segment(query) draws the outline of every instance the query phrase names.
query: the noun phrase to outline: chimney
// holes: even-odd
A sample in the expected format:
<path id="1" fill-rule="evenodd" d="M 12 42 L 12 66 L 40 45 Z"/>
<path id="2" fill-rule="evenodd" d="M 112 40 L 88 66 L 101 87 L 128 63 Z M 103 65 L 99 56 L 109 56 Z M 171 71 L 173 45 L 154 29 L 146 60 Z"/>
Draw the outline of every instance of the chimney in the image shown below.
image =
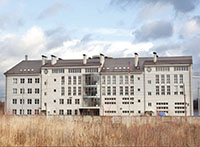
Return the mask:
<path id="1" fill-rule="evenodd" d="M 29 60 L 28 59 L 28 55 L 25 55 L 25 61 Z"/>
<path id="2" fill-rule="evenodd" d="M 53 65 L 57 63 L 57 57 L 53 55 L 51 55 L 51 64 Z"/>
<path id="3" fill-rule="evenodd" d="M 157 59 L 158 57 L 156 52 L 153 52 L 153 57 L 154 55 L 153 60 L 153 62 L 156 63 L 157 61 Z"/>
<path id="4" fill-rule="evenodd" d="M 47 57 L 43 55 L 42 56 L 42 65 L 45 65 L 46 63 Z"/>
<path id="5" fill-rule="evenodd" d="M 138 65 L 138 53 L 135 53 L 135 67 L 139 66 Z"/>
<path id="6" fill-rule="evenodd" d="M 102 67 L 104 63 L 105 62 L 105 58 L 103 54 L 100 54 L 100 63 Z"/>
<path id="7" fill-rule="evenodd" d="M 87 55 L 85 54 L 83 54 L 83 64 L 87 64 Z"/>

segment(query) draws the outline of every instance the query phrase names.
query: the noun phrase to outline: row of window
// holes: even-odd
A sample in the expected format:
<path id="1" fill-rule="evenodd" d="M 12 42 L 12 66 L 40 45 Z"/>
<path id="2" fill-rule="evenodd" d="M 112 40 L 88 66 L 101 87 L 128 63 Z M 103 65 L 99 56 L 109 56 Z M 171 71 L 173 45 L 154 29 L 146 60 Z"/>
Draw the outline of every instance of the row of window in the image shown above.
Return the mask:
<path id="1" fill-rule="evenodd" d="M 171 92 L 171 86 L 156 86 L 156 95 L 172 95 Z M 183 95 L 184 93 L 184 87 L 182 84 L 181 86 L 175 85 L 174 88 L 173 95 L 179 95 L 177 94 Z M 148 92 L 148 95 L 151 95 L 151 92 Z M 161 88 L 161 92 L 160 90 Z"/>
<path id="2" fill-rule="evenodd" d="M 80 87 L 69 87 L 68 86 L 67 91 L 68 96 L 72 96 L 70 95 L 77 96 L 75 95 L 81 96 L 82 90 L 82 88 Z M 65 87 L 62 86 L 61 89 L 61 96 L 65 96 L 66 95 L 65 92 L 65 90 L 66 92 Z M 52 90 L 55 92 L 58 90 L 54 89 Z M 44 94 L 45 95 L 47 95 L 46 91 Z"/>
<path id="3" fill-rule="evenodd" d="M 187 66 L 176 66 L 178 67 L 174 67 L 174 71 L 188 71 L 189 67 Z M 170 67 L 156 67 L 156 71 L 170 71 Z"/>
<path id="4" fill-rule="evenodd" d="M 12 99 L 12 103 L 15 104 L 19 104 L 17 103 L 21 104 L 25 104 L 25 99 Z M 33 104 L 34 101 L 34 104 L 39 104 L 39 99 L 26 99 L 26 103 L 29 104 Z"/>
<path id="5" fill-rule="evenodd" d="M 122 95 L 130 95 L 128 94 L 133 95 L 134 95 L 134 86 L 129 86 L 131 87 L 127 86 L 123 87 L 124 86 L 120 86 L 119 89 L 119 94 Z M 115 95 L 117 94 L 117 90 L 116 86 L 110 87 L 112 86 L 107 86 L 109 87 L 102 87 L 102 95 L 108 95 L 106 96 Z M 140 91 L 140 89 L 137 90 Z M 130 88 L 130 92 L 129 90 Z"/>
<path id="6" fill-rule="evenodd" d="M 106 76 L 102 76 L 102 84 L 108 84 L 106 85 L 113 84 L 118 84 L 116 83 L 117 79 L 118 77 L 119 79 L 119 84 L 134 84 L 134 75 L 129 75 L 131 76 L 127 75 L 119 75 L 121 76 L 111 75 L 113 76 L 110 75 Z M 138 80 L 140 80 L 140 77 L 138 77 Z"/>
<path id="7" fill-rule="evenodd" d="M 25 94 L 27 90 L 27 94 L 32 94 L 33 93 L 33 89 L 32 88 L 28 88 L 26 91 L 25 88 L 20 88 L 19 90 L 19 94 Z M 35 94 L 39 94 L 40 92 L 39 88 L 35 88 L 34 92 Z M 18 94 L 18 89 L 17 88 L 13 88 L 13 94 Z"/>
<path id="8" fill-rule="evenodd" d="M 75 99 L 74 104 L 80 104 L 80 99 Z M 63 99 L 59 99 L 59 104 L 64 104 L 64 102 L 65 100 Z M 67 104 L 72 104 L 72 99 L 67 99 L 66 103 L 67 101 Z M 54 103 L 56 103 L 56 100 L 54 100 Z"/>
<path id="9" fill-rule="evenodd" d="M 81 70 L 83 69 L 79 68 L 72 68 L 68 69 L 68 72 L 71 73 L 81 73 Z M 85 71 L 86 73 L 97 72 L 98 72 L 98 68 L 86 68 Z M 61 68 L 62 69 L 52 69 L 52 73 L 65 73 L 65 69 Z"/>
<path id="10" fill-rule="evenodd" d="M 164 84 L 167 83 L 165 84 L 170 84 L 171 78 L 171 77 L 168 73 L 167 75 L 161 74 L 163 75 L 155 75 L 155 83 L 157 84 L 161 84 L 159 83 Z M 182 84 L 183 84 L 183 74 L 177 75 L 176 73 L 174 76 L 174 84 L 179 84 L 177 83 Z"/>
<path id="11" fill-rule="evenodd" d="M 12 114 L 15 115 L 19 114 L 22 115 L 26 115 L 24 114 L 28 115 L 32 115 L 33 114 L 38 115 L 39 114 L 39 110 L 37 109 L 34 110 L 34 114 L 32 110 L 33 109 L 27 109 L 25 114 L 25 110 L 24 109 L 20 109 L 18 113 L 17 109 L 12 109 Z"/>
<path id="12" fill-rule="evenodd" d="M 106 110 L 105 113 L 118 113 L 114 110 Z M 124 114 L 130 113 L 134 113 L 134 111 L 123 110 L 122 113 L 126 113 Z M 142 113 L 140 112 L 142 111 L 138 110 L 138 114 Z"/>
<path id="13" fill-rule="evenodd" d="M 22 84 L 26 83 L 25 82 L 25 80 L 25 78 L 19 78 L 21 79 L 15 78 L 13 78 L 13 84 L 17 84 L 18 82 Z M 28 81 L 26 82 L 30 84 L 33 83 L 33 79 L 33 78 L 28 78 L 29 79 L 26 79 Z M 38 78 L 34 78 L 35 80 L 34 82 L 36 83 L 40 83 L 40 79 Z"/>

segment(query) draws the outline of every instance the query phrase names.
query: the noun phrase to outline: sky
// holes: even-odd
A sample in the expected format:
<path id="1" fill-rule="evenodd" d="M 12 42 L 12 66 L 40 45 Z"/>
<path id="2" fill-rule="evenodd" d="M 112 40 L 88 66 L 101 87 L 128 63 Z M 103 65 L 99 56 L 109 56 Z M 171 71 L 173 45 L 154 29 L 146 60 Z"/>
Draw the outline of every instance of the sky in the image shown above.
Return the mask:
<path id="1" fill-rule="evenodd" d="M 5 76 L 2 74 L 25 58 L 23 57 L 27 54 L 29 59 L 40 59 L 42 54 L 50 57 L 52 54 L 64 59 L 69 59 L 82 58 L 82 54 L 87 54 L 87 56 L 97 55 L 101 53 L 114 57 L 132 57 L 136 51 L 141 56 L 152 56 L 152 52 L 156 51 L 159 56 L 193 56 L 193 60 L 194 64 L 193 68 L 194 74 L 198 74 L 200 65 L 200 0 L 70 0 L 0 0 L 0 77 L 0 99 L 3 99 L 5 95 Z M 193 83 L 197 85 L 197 79 Z M 196 93 L 194 89 L 195 97 Z"/>

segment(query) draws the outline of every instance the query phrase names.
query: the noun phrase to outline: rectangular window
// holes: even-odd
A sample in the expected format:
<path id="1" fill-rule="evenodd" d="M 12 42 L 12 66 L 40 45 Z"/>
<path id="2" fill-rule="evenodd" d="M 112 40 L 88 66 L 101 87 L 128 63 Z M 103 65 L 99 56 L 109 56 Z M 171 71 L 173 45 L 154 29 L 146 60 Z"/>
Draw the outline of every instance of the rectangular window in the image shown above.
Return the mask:
<path id="1" fill-rule="evenodd" d="M 168 67 L 156 67 L 156 71 L 169 71 L 171 69 Z"/>
<path id="2" fill-rule="evenodd" d="M 178 75 L 176 73 L 174 76 L 174 84 L 178 84 Z"/>
<path id="3" fill-rule="evenodd" d="M 82 82 L 80 81 L 82 80 L 81 76 L 78 76 L 78 83 L 80 86 Z"/>
<path id="4" fill-rule="evenodd" d="M 32 110 L 31 109 L 27 109 L 27 115 L 31 115 L 32 114 Z"/>
<path id="5" fill-rule="evenodd" d="M 61 96 L 64 96 L 65 94 L 65 87 L 61 87 Z"/>
<path id="6" fill-rule="evenodd" d="M 27 104 L 32 104 L 32 99 L 27 99 Z"/>
<path id="7" fill-rule="evenodd" d="M 73 76 L 73 85 L 76 85 L 76 76 Z"/>
<path id="8" fill-rule="evenodd" d="M 13 84 L 17 84 L 17 78 L 13 78 Z"/>
<path id="9" fill-rule="evenodd" d="M 25 89 L 24 88 L 20 88 L 20 94 L 25 94 Z"/>
<path id="10" fill-rule="evenodd" d="M 178 67 L 174 67 L 174 71 L 188 71 L 188 66 L 180 66 Z"/>
<path id="11" fill-rule="evenodd" d="M 167 95 L 171 95 L 171 90 L 170 86 L 167 86 Z"/>
<path id="12" fill-rule="evenodd" d="M 116 86 L 112 87 L 112 95 L 116 95 L 116 87 L 114 87 Z"/>
<path id="13" fill-rule="evenodd" d="M 148 92 L 148 95 L 151 96 L 153 94 L 150 92 Z"/>
<path id="14" fill-rule="evenodd" d="M 68 96 L 71 96 L 71 87 L 68 87 Z"/>
<path id="15" fill-rule="evenodd" d="M 165 95 L 165 86 L 161 86 L 161 95 Z"/>
<path id="16" fill-rule="evenodd" d="M 105 95 L 105 87 L 102 87 L 102 95 Z"/>
<path id="17" fill-rule="evenodd" d="M 75 104 L 80 104 L 80 99 L 75 99 Z"/>
<path id="18" fill-rule="evenodd" d="M 165 84 L 165 75 L 161 75 L 161 84 Z"/>
<path id="19" fill-rule="evenodd" d="M 107 84 L 111 84 L 111 76 L 107 76 Z"/>
<path id="20" fill-rule="evenodd" d="M 130 84 L 134 84 L 134 75 L 131 75 L 130 78 Z"/>
<path id="21" fill-rule="evenodd" d="M 17 94 L 17 88 L 13 88 L 13 94 Z"/>
<path id="22" fill-rule="evenodd" d="M 71 76 L 68 76 L 68 85 L 71 85 Z"/>
<path id="23" fill-rule="evenodd" d="M 78 115 L 78 110 L 75 110 L 74 113 L 76 115 Z"/>
<path id="24" fill-rule="evenodd" d="M 82 92 L 81 91 L 81 87 L 78 87 L 78 95 L 80 96 Z"/>
<path id="25" fill-rule="evenodd" d="M 178 86 L 176 84 L 174 87 L 174 95 L 178 95 Z"/>
<path id="26" fill-rule="evenodd" d="M 28 88 L 28 94 L 32 94 L 32 89 L 30 88 Z"/>
<path id="27" fill-rule="evenodd" d="M 20 109 L 20 115 L 23 115 L 24 114 L 24 110 Z"/>
<path id="28" fill-rule="evenodd" d="M 39 94 L 39 88 L 35 88 L 35 94 Z"/>
<path id="29" fill-rule="evenodd" d="M 64 73 L 64 69 L 52 69 L 52 73 Z"/>
<path id="30" fill-rule="evenodd" d="M 62 109 L 59 110 L 59 115 L 64 115 L 64 110 Z"/>
<path id="31" fill-rule="evenodd" d="M 39 110 L 37 109 L 35 109 L 35 115 L 39 115 Z"/>
<path id="32" fill-rule="evenodd" d="M 170 75 L 167 75 L 167 84 L 170 84 Z"/>
<path id="33" fill-rule="evenodd" d="M 39 78 L 35 78 L 35 83 L 40 83 L 40 79 Z"/>
<path id="34" fill-rule="evenodd" d="M 120 75 L 120 84 L 123 84 L 123 77 L 124 76 Z"/>
<path id="35" fill-rule="evenodd" d="M 105 80 L 105 76 L 102 76 L 102 84 L 105 84 L 106 78 Z"/>
<path id="36" fill-rule="evenodd" d="M 13 104 L 17 104 L 17 99 L 13 99 Z"/>
<path id="37" fill-rule="evenodd" d="M 24 99 L 20 99 L 20 104 L 25 104 L 25 103 Z"/>
<path id="38" fill-rule="evenodd" d="M 72 104 L 72 99 L 67 99 L 67 104 Z"/>
<path id="39" fill-rule="evenodd" d="M 20 83 L 23 83 L 21 84 L 25 83 L 25 79 L 23 78 L 21 78 L 20 81 Z"/>
<path id="40" fill-rule="evenodd" d="M 128 84 L 128 75 L 125 75 L 125 84 Z"/>
<path id="41" fill-rule="evenodd" d="M 130 95 L 134 95 L 134 86 L 131 86 L 130 89 Z"/>
<path id="42" fill-rule="evenodd" d="M 183 74 L 180 74 L 179 76 L 179 80 L 180 84 L 183 84 Z"/>
<path id="43" fill-rule="evenodd" d="M 116 76 L 114 74 L 112 77 L 112 84 L 116 84 Z"/>
<path id="44" fill-rule="evenodd" d="M 35 104 L 39 104 L 39 99 L 35 99 Z"/>
<path id="45" fill-rule="evenodd" d="M 183 95 L 184 93 L 184 86 L 182 84 L 180 87 L 180 95 Z"/>
<path id="46" fill-rule="evenodd" d="M 73 94 L 75 97 L 76 93 L 76 87 L 73 87 Z"/>
<path id="47" fill-rule="evenodd" d="M 32 78 L 28 78 L 28 83 L 32 83 Z"/>
<path id="48" fill-rule="evenodd" d="M 64 104 L 64 99 L 59 99 L 59 104 Z"/>
<path id="49" fill-rule="evenodd" d="M 111 95 L 111 87 L 107 87 L 107 95 Z"/>
<path id="50" fill-rule="evenodd" d="M 65 77 L 63 75 L 61 78 L 61 85 L 64 85 L 65 83 Z"/>
<path id="51" fill-rule="evenodd" d="M 125 95 L 129 95 L 129 87 L 127 86 L 125 86 Z"/>
<path id="52" fill-rule="evenodd" d="M 98 72 L 98 68 L 86 68 L 85 71 L 86 73 L 91 72 Z"/>
<path id="53" fill-rule="evenodd" d="M 67 110 L 67 115 L 72 115 L 72 110 Z"/>
<path id="54" fill-rule="evenodd" d="M 148 80 L 148 84 L 151 84 L 151 80 Z"/>
<path id="55" fill-rule="evenodd" d="M 156 84 L 159 84 L 159 75 L 155 75 L 156 77 L 155 76 L 156 80 Z"/>
<path id="56" fill-rule="evenodd" d="M 71 68 L 73 69 L 68 69 L 68 72 L 71 73 L 81 73 L 81 69 L 77 68 Z"/>
<path id="57" fill-rule="evenodd" d="M 123 88 L 124 87 L 120 86 L 120 95 L 123 95 Z"/>
<path id="58" fill-rule="evenodd" d="M 160 95 L 160 93 L 159 86 L 156 86 L 156 95 Z"/>

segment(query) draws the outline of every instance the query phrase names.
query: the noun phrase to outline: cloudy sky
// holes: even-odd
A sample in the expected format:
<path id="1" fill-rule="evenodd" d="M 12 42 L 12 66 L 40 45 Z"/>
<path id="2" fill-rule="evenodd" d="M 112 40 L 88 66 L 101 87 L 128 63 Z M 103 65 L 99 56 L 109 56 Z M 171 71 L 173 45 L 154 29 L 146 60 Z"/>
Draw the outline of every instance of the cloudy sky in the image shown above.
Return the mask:
<path id="1" fill-rule="evenodd" d="M 65 59 L 76 58 L 82 58 L 82 54 L 85 53 L 89 56 L 101 53 L 115 57 L 122 57 L 132 56 L 136 51 L 141 56 L 152 56 L 152 52 L 155 51 L 161 56 L 192 55 L 194 62 L 194 71 L 199 72 L 198 66 L 200 65 L 200 0 L 72 0 L 70 1 L 64 0 L 0 0 L 0 61 L 0 100 L 5 96 L 4 88 L 5 80 L 3 73 L 14 65 L 23 60 L 26 53 L 30 59 L 40 59 L 42 54 L 49 56 L 52 54 Z"/>

